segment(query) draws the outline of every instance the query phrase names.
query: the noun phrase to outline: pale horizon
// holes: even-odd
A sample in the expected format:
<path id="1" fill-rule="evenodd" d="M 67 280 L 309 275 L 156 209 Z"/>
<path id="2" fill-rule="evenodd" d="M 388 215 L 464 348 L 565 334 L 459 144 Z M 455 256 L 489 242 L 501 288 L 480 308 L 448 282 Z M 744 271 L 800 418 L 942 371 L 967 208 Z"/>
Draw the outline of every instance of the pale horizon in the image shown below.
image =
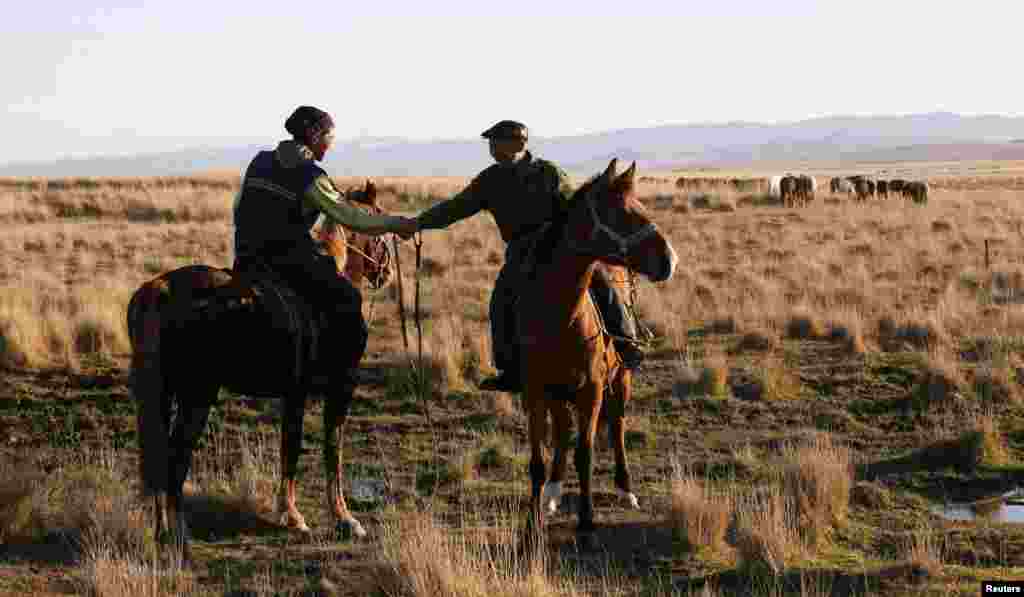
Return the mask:
<path id="1" fill-rule="evenodd" d="M 559 137 L 666 125 L 743 123 L 776 124 L 826 117 L 883 117 L 940 112 L 1021 117 L 1024 87 L 1011 71 L 1015 29 L 1024 13 L 1020 3 L 994 2 L 941 6 L 926 2 L 781 2 L 767 6 L 747 0 L 693 7 L 643 1 L 626 7 L 594 2 L 516 3 L 514 15 L 466 2 L 421 4 L 396 2 L 351 7 L 332 4 L 292 6 L 183 2 L 164 4 L 130 2 L 82 3 L 58 0 L 21 6 L 0 27 L 0 51 L 12 57 L 0 98 L 5 106 L 0 164 L 150 153 L 266 143 L 285 137 L 283 121 L 295 106 L 310 103 L 333 113 L 339 138 L 398 137 L 418 141 L 472 139 L 495 121 L 510 117 L 527 123 L 534 137 Z"/>

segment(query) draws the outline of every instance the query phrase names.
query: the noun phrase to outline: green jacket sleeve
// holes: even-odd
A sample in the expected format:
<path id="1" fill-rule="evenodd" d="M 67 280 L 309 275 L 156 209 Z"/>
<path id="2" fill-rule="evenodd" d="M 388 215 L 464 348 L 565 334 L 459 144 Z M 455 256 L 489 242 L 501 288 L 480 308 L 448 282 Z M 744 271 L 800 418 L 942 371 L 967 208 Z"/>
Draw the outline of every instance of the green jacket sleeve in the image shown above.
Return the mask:
<path id="1" fill-rule="evenodd" d="M 375 233 L 392 232 L 401 220 L 395 216 L 371 214 L 343 202 L 343 197 L 327 176 L 319 176 L 308 187 L 303 197 L 306 204 L 320 211 L 336 223 L 360 233 Z"/>
<path id="2" fill-rule="evenodd" d="M 552 163 L 548 162 L 550 168 L 547 169 L 550 179 L 548 187 L 554 189 L 563 208 L 568 207 L 574 191 L 570 180 L 566 172 L 556 165 Z"/>
<path id="3" fill-rule="evenodd" d="M 476 177 L 467 187 L 451 198 L 433 206 L 418 216 L 417 220 L 421 229 L 442 229 L 458 221 L 476 214 L 484 208 L 484 194 L 481 190 L 480 177 Z"/>

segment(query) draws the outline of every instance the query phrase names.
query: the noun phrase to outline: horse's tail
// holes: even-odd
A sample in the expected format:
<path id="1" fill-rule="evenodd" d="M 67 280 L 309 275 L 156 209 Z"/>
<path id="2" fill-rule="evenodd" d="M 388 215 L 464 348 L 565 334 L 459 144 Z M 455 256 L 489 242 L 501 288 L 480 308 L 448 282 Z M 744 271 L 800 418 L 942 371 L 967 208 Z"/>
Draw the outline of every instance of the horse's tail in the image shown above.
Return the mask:
<path id="1" fill-rule="evenodd" d="M 145 283 L 133 296 L 127 309 L 127 320 L 132 349 L 130 384 L 137 411 L 137 429 L 140 451 L 140 469 L 145 495 L 157 494 L 167 490 L 169 451 L 168 425 L 164 415 L 167 409 L 164 403 L 169 397 L 163 378 L 161 347 L 161 301 L 164 288 L 163 282 L 158 279 Z"/>

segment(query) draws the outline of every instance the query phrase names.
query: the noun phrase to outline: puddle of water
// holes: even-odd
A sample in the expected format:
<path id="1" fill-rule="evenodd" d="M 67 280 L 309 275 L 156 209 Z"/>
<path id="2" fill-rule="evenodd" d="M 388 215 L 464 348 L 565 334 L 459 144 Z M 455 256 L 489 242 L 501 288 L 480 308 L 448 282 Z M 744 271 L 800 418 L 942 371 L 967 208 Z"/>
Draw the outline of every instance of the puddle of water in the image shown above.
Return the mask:
<path id="1" fill-rule="evenodd" d="M 1000 523 L 1024 523 L 1024 492 L 1020 489 L 989 499 L 962 503 L 952 502 L 933 508 L 934 512 L 948 520 L 963 521 L 981 520 Z"/>
<path id="2" fill-rule="evenodd" d="M 377 479 L 353 479 L 351 483 L 350 497 L 356 500 L 367 501 L 383 501 L 386 494 L 386 484 L 383 480 Z"/>

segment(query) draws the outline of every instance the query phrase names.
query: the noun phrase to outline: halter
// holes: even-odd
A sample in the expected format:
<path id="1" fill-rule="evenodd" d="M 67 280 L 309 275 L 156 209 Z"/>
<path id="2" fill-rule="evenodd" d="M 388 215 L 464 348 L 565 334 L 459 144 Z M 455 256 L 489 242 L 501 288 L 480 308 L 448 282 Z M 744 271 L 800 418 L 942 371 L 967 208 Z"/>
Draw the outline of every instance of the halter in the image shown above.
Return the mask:
<path id="1" fill-rule="evenodd" d="M 619 257 L 625 262 L 630 246 L 640 243 L 658 230 L 654 223 L 650 222 L 639 230 L 626 236 L 620 234 L 600 220 L 592 199 L 593 189 L 591 189 L 583 199 L 590 213 L 593 225 L 590 237 L 585 244 L 578 243 L 570 236 L 568 240 L 568 246 L 574 253 L 600 258 L 608 256 Z M 596 248 L 600 233 L 605 234 L 614 246 L 618 248 L 617 252 L 607 254 Z M 632 269 L 627 265 L 627 269 Z"/>

